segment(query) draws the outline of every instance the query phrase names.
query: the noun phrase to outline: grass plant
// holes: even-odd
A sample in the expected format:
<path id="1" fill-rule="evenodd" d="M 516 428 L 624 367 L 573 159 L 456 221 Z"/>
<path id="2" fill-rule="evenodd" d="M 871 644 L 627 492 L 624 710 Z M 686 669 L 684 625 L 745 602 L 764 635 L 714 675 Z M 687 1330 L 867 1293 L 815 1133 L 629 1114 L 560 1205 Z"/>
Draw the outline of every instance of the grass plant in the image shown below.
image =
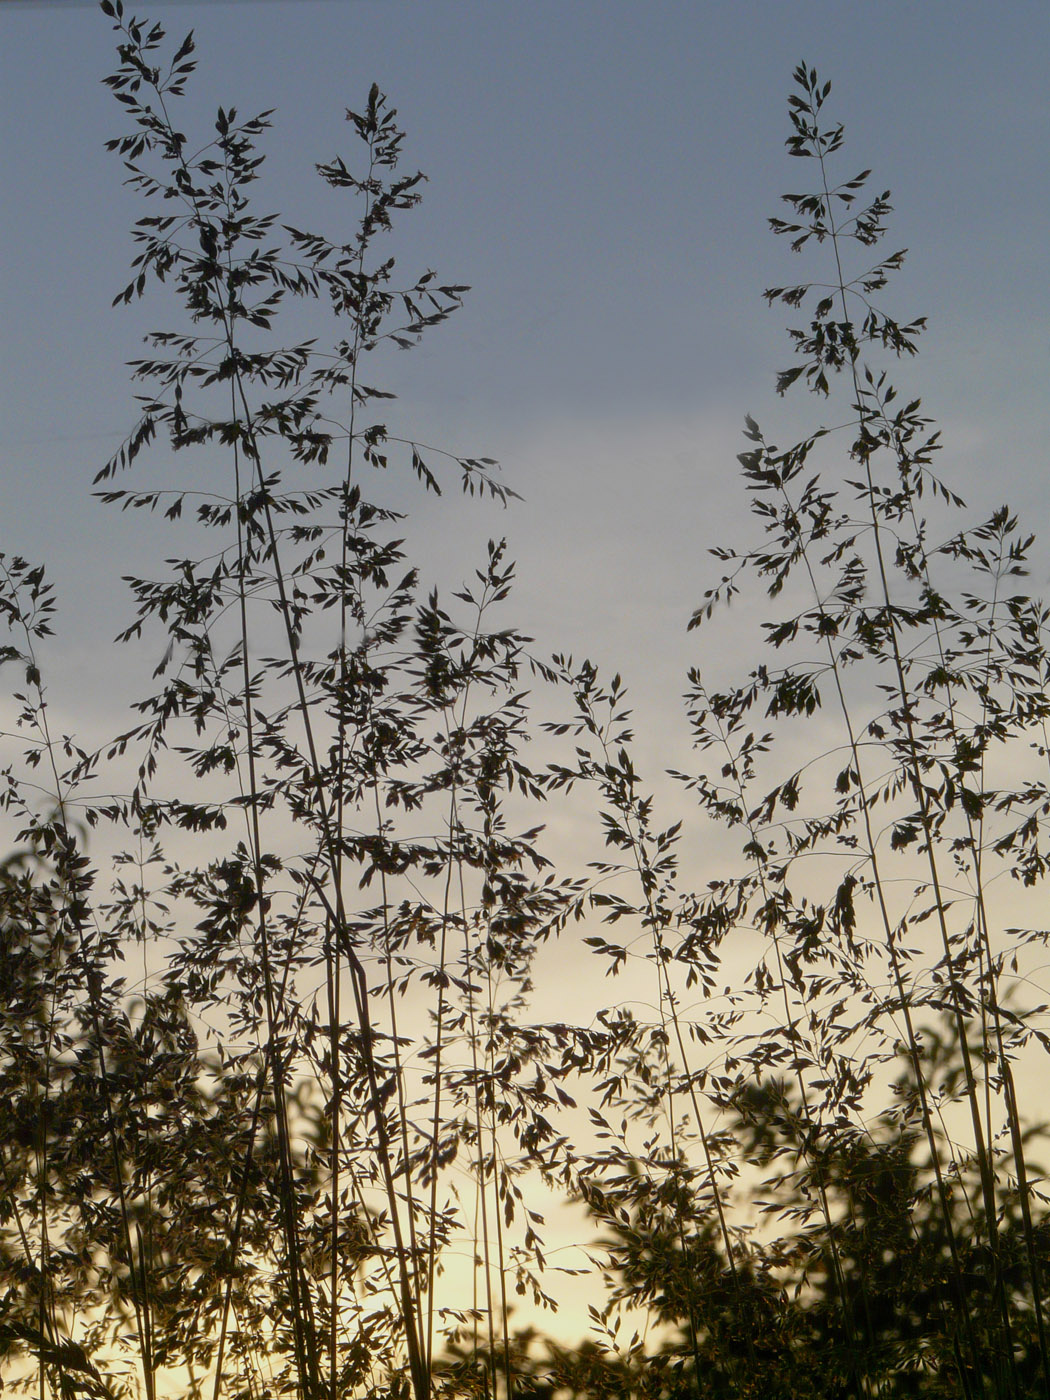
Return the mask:
<path id="1" fill-rule="evenodd" d="M 772 225 L 815 270 L 765 294 L 798 321 L 777 392 L 814 395 L 822 420 L 785 449 L 749 418 L 740 468 L 757 527 L 754 542 L 714 550 L 723 572 L 691 619 L 700 650 L 685 696 L 695 752 L 670 771 L 688 815 L 666 821 L 636 765 L 624 681 L 564 655 L 547 662 L 504 617 L 515 574 L 504 542 L 490 542 L 471 578 L 446 598 L 420 577 L 377 481 L 511 500 L 495 465 L 396 436 L 381 367 L 457 312 L 467 289 L 428 272 L 405 278 L 389 253 L 390 230 L 419 203 L 422 175 L 402 173 L 403 132 L 378 87 L 347 117 L 357 156 L 316 167 L 354 211 L 351 236 L 334 240 L 257 209 L 255 193 L 269 117 L 220 108 L 207 139 L 188 138 L 175 115 L 194 70 L 194 47 L 102 0 L 119 45 L 110 87 L 128 126 L 110 145 L 143 203 L 124 303 L 155 292 L 174 318 L 133 366 L 140 418 L 95 483 L 112 508 L 163 514 L 175 543 L 157 576 L 128 579 L 136 615 L 117 640 L 152 645 L 160 659 L 131 725 L 96 753 L 52 731 L 42 666 L 55 605 L 43 568 L 0 555 L 0 595 L 20 738 L 3 773 L 12 852 L 0 870 L 0 1173 L 0 1359 L 6 1384 L 38 1396 L 252 1397 L 615 1396 L 1027 1397 L 1050 1394 L 1045 1308 L 1048 1233 L 1038 1123 L 1024 1116 L 1018 1091 L 1048 1045 L 1029 991 L 1046 930 L 1019 924 L 1015 909 L 1046 875 L 1048 614 L 1023 583 L 1032 540 L 1005 506 L 974 526 L 937 470 L 940 441 L 919 400 L 897 391 L 885 364 L 914 356 L 924 322 L 891 318 L 881 300 L 905 254 L 881 252 L 891 197 L 841 169 L 843 129 L 824 115 L 831 87 L 803 64 L 794 73 L 788 151 L 809 178 Z M 549 1191 L 589 1212 L 592 1337 L 568 1348 L 512 1321 L 520 1297 L 541 1317 L 555 1290 L 539 1200 Z M 547 945 L 560 937 L 629 994 L 551 1022 L 531 1019 L 530 994 Z M 750 593 L 762 610 L 750 670 L 723 676 L 704 659 L 704 625 Z M 544 809 L 573 795 L 608 849 L 585 871 L 561 872 L 543 843 Z M 739 863 L 702 871 L 681 853 L 687 828 L 739 836 Z M 124 484 L 163 436 L 184 474 L 161 489 Z M 283 338 L 298 303 L 333 316 L 332 337 Z M 561 719 L 534 721 L 527 691 L 548 687 Z"/>

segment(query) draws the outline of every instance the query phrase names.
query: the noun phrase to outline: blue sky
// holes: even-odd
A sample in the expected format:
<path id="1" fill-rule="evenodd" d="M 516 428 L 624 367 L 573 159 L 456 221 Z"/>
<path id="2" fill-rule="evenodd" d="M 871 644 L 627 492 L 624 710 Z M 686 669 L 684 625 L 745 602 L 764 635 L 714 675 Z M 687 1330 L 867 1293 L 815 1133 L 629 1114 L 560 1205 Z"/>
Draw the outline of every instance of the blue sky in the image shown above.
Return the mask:
<path id="1" fill-rule="evenodd" d="M 781 318 L 760 300 L 763 287 L 798 275 L 786 248 L 764 224 L 801 172 L 783 151 L 791 70 L 802 57 L 834 82 L 833 112 L 847 123 L 847 163 L 871 167 L 896 204 L 887 245 L 911 247 L 908 265 L 890 293 L 892 310 L 931 318 L 923 356 L 900 376 L 946 426 L 946 474 L 981 509 L 1008 494 L 1043 527 L 1049 336 L 1046 274 L 1048 89 L 1045 78 L 1050 12 L 1042 4 L 840 3 L 504 3 L 299 0 L 167 3 L 135 11 L 197 34 L 200 64 L 181 121 L 203 134 L 218 102 L 246 111 L 276 106 L 262 199 L 294 221 L 327 214 L 311 164 L 351 147 L 342 114 L 378 80 L 408 128 L 405 160 L 428 173 L 425 201 L 398 237 L 404 267 L 428 266 L 475 289 L 455 321 L 388 367 L 407 435 L 499 459 L 526 503 L 500 520 L 485 511 L 427 516 L 427 536 L 469 566 L 488 534 L 507 532 L 521 568 L 521 618 L 547 651 L 564 646 L 621 667 L 657 701 L 692 658 L 682 624 L 713 573 L 704 553 L 739 515 L 734 461 L 745 411 L 769 426 L 819 420 L 820 405 L 776 401 L 772 376 L 788 359 Z M 82 640 L 90 605 L 121 606 L 111 583 L 116 558 L 137 549 L 133 525 L 89 501 L 90 477 L 134 417 L 123 364 L 167 314 L 148 302 L 129 313 L 109 309 L 131 255 L 127 227 L 137 209 L 102 141 L 122 130 L 120 113 L 99 81 L 111 64 L 111 28 L 93 5 L 43 3 L 0 6 L 0 95 L 5 133 L 1 295 L 6 330 L 0 425 L 3 549 L 50 559 L 65 589 L 72 631 Z M 63 656 L 90 669 L 100 658 L 65 636 Z"/>

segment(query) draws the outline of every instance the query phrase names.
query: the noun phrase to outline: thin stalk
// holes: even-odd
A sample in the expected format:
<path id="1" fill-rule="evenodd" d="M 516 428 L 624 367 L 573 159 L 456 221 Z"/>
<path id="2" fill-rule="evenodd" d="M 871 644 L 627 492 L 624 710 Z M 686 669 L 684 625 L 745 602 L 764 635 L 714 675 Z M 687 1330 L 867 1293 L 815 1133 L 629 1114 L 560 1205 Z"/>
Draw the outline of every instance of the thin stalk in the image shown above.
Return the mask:
<path id="1" fill-rule="evenodd" d="M 823 631 L 839 708 L 846 731 L 848 748 L 857 780 L 857 799 L 865 834 L 865 857 L 869 863 L 897 997 L 905 1024 L 907 1048 L 920 1101 L 920 1110 L 937 1185 L 938 1197 L 952 1261 L 953 1288 L 956 1294 L 957 1314 L 969 1343 L 980 1394 L 984 1394 L 976 1342 L 972 1330 L 955 1230 L 929 1103 L 919 1041 L 916 1033 L 880 867 L 860 746 L 845 693 L 839 662 L 832 643 L 832 630 L 829 625 Z M 816 580 L 808 550 L 802 549 L 802 559 L 820 617 L 831 623 Z M 961 1382 L 969 1395 L 968 1382 L 964 1373 L 960 1372 Z M 783 485 L 781 491 L 790 506 Z"/>
<path id="2" fill-rule="evenodd" d="M 146 1400 L 155 1400 L 155 1366 L 151 1341 L 149 1281 L 145 1274 L 136 1278 L 136 1252 L 134 1248 L 115 1116 L 113 1110 L 111 1084 L 106 1065 L 101 1013 L 101 983 L 97 969 L 89 966 L 86 970 L 90 1022 L 95 1036 L 105 1112 L 107 1138 L 113 1163 L 114 1181 L 118 1197 L 124 1244 L 132 1284 L 131 1293 L 136 1322 Z M 54 742 L 50 733 L 40 669 L 36 661 L 32 633 L 24 616 L 18 613 L 35 679 L 34 683 L 37 696 L 36 715 L 54 781 L 63 856 L 67 856 L 75 847 L 68 823 L 66 785 L 60 775 L 55 758 Z M 83 951 L 86 942 L 83 921 L 75 898 L 71 898 L 68 910 L 79 945 Z"/>
<path id="3" fill-rule="evenodd" d="M 330 1100 L 331 1142 L 329 1158 L 332 1210 L 329 1281 L 330 1303 L 329 1348 L 329 1400 L 338 1400 L 338 1363 L 337 1338 L 339 1298 L 338 1243 L 340 1175 L 341 1115 L 343 1081 L 339 1032 L 341 1024 L 340 995 L 340 950 L 338 942 L 331 935 L 331 923 L 326 919 L 326 939 L 325 956 L 332 1085 Z"/>
<path id="4" fill-rule="evenodd" d="M 716 1215 L 738 1304 L 742 1298 L 739 1268 L 717 1177 L 710 1141 L 695 1091 L 694 1076 L 690 1068 L 675 997 L 670 984 L 663 936 L 666 925 L 664 915 L 658 912 L 653 899 L 652 869 L 642 834 L 637 828 L 636 811 L 625 795 L 622 801 L 610 789 L 609 794 L 624 824 L 646 908 L 646 923 L 651 932 L 658 972 L 658 1006 L 663 1030 L 662 1047 L 668 1083 L 668 1111 L 673 1153 L 677 1161 L 673 1100 L 674 1095 L 664 1009 L 667 1004 L 683 1068 L 684 1080 L 702 1147 Z M 696 1319 L 691 1292 L 688 1297 L 690 1339 L 697 1379 L 701 1373 Z M 594 732 L 601 744 L 607 772 L 613 764 L 604 730 L 595 725 Z M 749 1362 L 753 1370 L 758 1366 L 751 1332 L 745 1329 L 745 1343 Z M 684 1258 L 685 1254 L 684 1223 L 679 1215 L 677 1224 Z M 732 1369 L 738 1369 L 734 1358 Z"/>
<path id="5" fill-rule="evenodd" d="M 449 859 L 446 868 L 438 958 L 439 985 L 433 1061 L 434 1089 L 431 1141 L 431 1185 L 430 1190 L 427 1271 L 428 1305 L 425 1356 L 428 1373 L 432 1374 L 436 1268 L 436 1234 L 438 1173 L 437 1163 L 440 1138 L 445 1016 L 447 1006 L 445 969 L 446 965 L 448 925 L 451 913 L 450 900 L 453 867 L 452 842 L 455 790 L 453 786 L 448 823 L 450 837 Z"/>
<path id="6" fill-rule="evenodd" d="M 249 784 L 249 817 L 251 824 L 251 849 L 256 889 L 257 924 L 267 1015 L 267 1036 L 264 1052 L 269 1064 L 275 1104 L 281 1178 L 279 1199 L 286 1252 L 296 1357 L 303 1397 L 320 1391 L 312 1326 L 307 1319 L 309 1310 L 308 1287 L 302 1268 L 287 1106 L 284 1090 L 284 1070 L 278 1047 L 278 1009 L 274 993 L 264 895 L 265 879 L 262 864 L 262 844 L 258 797 L 259 789 L 256 766 L 248 626 L 245 587 L 247 564 L 241 506 L 242 495 L 239 446 L 233 445 L 237 531 L 237 572 L 243 682 L 243 702 Z"/>
<path id="7" fill-rule="evenodd" d="M 824 1223 L 836 1296 L 847 1338 L 855 1382 L 859 1389 L 870 1392 L 870 1377 L 861 1374 L 856 1359 L 856 1340 L 852 1313 L 827 1186 L 825 1169 L 819 1155 L 815 1154 L 806 1133 L 801 1144 L 803 1153 L 815 1172 L 818 1196 Z M 785 1027 L 793 1044 L 798 1040 L 797 1022 L 788 993 L 789 980 L 783 960 L 780 935 L 772 918 L 765 924 L 776 956 L 778 983 L 784 1007 Z M 735 752 L 719 719 L 719 734 L 728 759 L 726 767 L 736 782 L 736 794 L 751 847 L 757 849 L 760 844 L 758 831 L 749 810 Z M 808 1088 L 796 1053 L 792 1058 L 795 1078 L 806 1123 L 813 1123 Z M 756 859 L 757 876 L 764 909 L 769 906 L 772 895 L 766 880 L 765 865 Z M 867 1315 L 867 1297 L 861 1292 Z M 868 1340 L 870 1345 L 872 1337 L 869 1321 Z"/>
<path id="8" fill-rule="evenodd" d="M 411 1157 L 408 1135 L 407 1101 L 404 1073 L 399 1041 L 398 1021 L 392 969 L 393 959 L 389 912 L 390 908 L 386 869 L 380 868 L 381 899 L 386 968 L 386 991 L 391 1030 L 392 1053 L 394 1072 L 397 1088 L 398 1120 L 405 1179 L 405 1196 L 409 1235 L 409 1245 L 412 1260 L 416 1261 L 419 1255 L 415 1223 L 414 1197 L 411 1172 L 409 1168 Z M 379 803 L 378 773 L 373 775 L 372 787 L 379 841 L 385 846 L 384 833 L 385 827 Z M 418 1269 L 414 1265 L 416 1307 L 422 1312 L 422 1299 L 419 1292 Z"/>
<path id="9" fill-rule="evenodd" d="M 338 869 L 338 846 L 323 791 L 319 762 L 279 545 L 262 467 L 254 416 L 249 406 L 229 310 L 219 288 L 215 301 L 231 367 L 231 391 L 238 399 L 245 431 L 245 449 L 255 467 L 278 598 L 278 605 L 289 648 L 293 678 L 308 751 L 310 782 L 330 871 Z M 400 1273 L 404 1328 L 416 1400 L 426 1400 L 429 1389 L 411 1294 L 410 1275 L 400 1226 L 396 1192 L 389 1157 L 389 1142 L 372 1052 L 372 1030 L 368 1013 L 366 973 L 347 931 L 340 884 L 334 884 L 335 910 L 323 899 L 337 927 L 350 968 L 374 1120 L 382 1160 L 381 1167 L 390 1209 Z M 195 195 L 188 196 L 196 226 L 204 232 L 211 229 Z M 155 81 L 151 82 L 169 131 L 173 130 L 162 94 Z M 192 188 L 192 177 L 179 145 L 179 164 Z M 312 1353 L 302 1356 L 312 1378 L 315 1367 Z M 246 711 L 250 708 L 246 689 Z"/>
<path id="10" fill-rule="evenodd" d="M 498 1273 L 501 1311 L 501 1339 L 503 1352 L 505 1400 L 513 1400 L 514 1391 L 509 1328 L 508 1303 L 506 1285 L 506 1261 L 503 1232 L 503 1213 L 499 1206 L 500 1159 L 496 1115 L 493 1107 L 489 1119 L 489 1133 L 491 1145 Z M 491 956 L 486 961 L 486 981 L 489 1023 L 494 1026 L 496 1008 Z M 487 1051 L 487 1069 L 491 1080 L 495 1078 L 494 1041 L 491 1036 Z M 487 845 L 491 840 L 490 814 L 486 812 L 486 830 L 484 838 Z M 481 1132 L 479 1123 L 479 1140 Z"/>
<path id="11" fill-rule="evenodd" d="M 906 740 L 908 778 L 919 813 L 949 985 L 983 1191 L 987 1229 L 1003 1330 L 1003 1345 L 1013 1392 L 1018 1392 L 1008 1301 L 1006 1297 L 998 1235 L 994 1177 L 984 1136 L 962 1000 L 946 918 L 940 873 L 934 850 L 934 832 L 921 767 L 910 692 L 908 688 L 886 566 L 869 448 L 858 446 L 865 475 L 866 494 L 880 586 L 887 617 L 892 662 Z M 832 220 L 830 231 L 844 324 L 850 325 L 838 231 Z M 867 440 L 868 420 L 857 370 L 857 355 L 854 348 L 849 357 L 862 444 Z M 827 208 L 832 206 L 823 151 L 818 144 L 816 151 Z"/>
<path id="12" fill-rule="evenodd" d="M 481 1093 L 481 1076 L 477 1040 L 477 1029 L 474 1004 L 473 962 L 471 954 L 466 895 L 461 858 L 456 859 L 464 937 L 463 963 L 466 982 L 475 1125 L 477 1140 L 477 1200 L 480 1205 L 489 1354 L 491 1368 L 496 1353 L 493 1317 L 494 1313 L 492 1288 L 485 1158 L 484 1147 L 484 1124 Z M 494 1398 L 494 1374 L 487 1378 Z M 458 811 L 455 825 L 459 829 Z M 495 1177 L 495 1161 L 492 1173 Z M 498 1199 L 495 1204 L 498 1213 Z"/>
<path id="13" fill-rule="evenodd" d="M 1011 1066 L 1005 1045 L 990 934 L 983 869 L 983 810 L 976 822 L 968 806 L 963 803 L 963 814 L 973 860 L 975 891 L 975 924 L 981 951 L 987 993 L 982 999 L 982 1045 L 987 1043 L 987 1016 L 990 1007 L 997 1063 L 1003 1085 L 1013 1153 L 1017 1171 L 1025 1246 L 1033 1292 L 1033 1302 L 1044 1383 L 1050 1390 L 1050 1351 L 1044 1318 L 1040 1268 L 1033 1226 L 1022 1133 Z M 993 641 L 1000 586 L 1005 566 L 1003 555 L 1005 534 L 1001 534 L 995 565 L 993 590 L 986 626 L 987 637 L 983 666 L 985 676 L 991 676 Z M 946 695 L 950 729 L 958 753 L 960 736 L 954 686 L 948 681 Z M 933 625 L 940 663 L 946 676 L 951 674 L 939 616 L 934 612 Z M 904 443 L 894 434 L 894 448 L 903 482 L 912 465 Z M 987 1132 L 990 1141 L 993 1132 L 990 1075 L 984 1074 Z M 921 572 L 928 592 L 934 593 L 927 552 L 921 549 Z M 987 686 L 982 688 L 982 708 L 978 728 L 983 730 L 988 718 L 991 696 Z M 987 748 L 982 745 L 979 770 L 980 792 L 986 790 Z M 908 510 L 918 539 L 921 533 L 915 512 L 914 495 L 908 491 Z M 880 403 L 884 421 L 889 425 L 884 406 Z"/>
<path id="14" fill-rule="evenodd" d="M 232 1294 L 236 1259 L 239 1250 L 243 1219 L 247 1202 L 248 1179 L 254 1154 L 254 1148 L 262 1107 L 268 1064 L 265 1056 L 259 1069 L 255 1095 L 255 1102 L 242 1169 L 242 1181 L 238 1194 L 233 1226 L 227 1245 L 228 1259 L 226 1268 L 227 1276 L 223 1299 L 212 1392 L 212 1400 L 219 1400 L 221 1387 L 229 1318 L 232 1308 Z"/>
<path id="15" fill-rule="evenodd" d="M 333 882 L 336 889 L 342 889 L 343 872 L 344 788 L 342 779 L 346 759 L 347 727 L 343 700 L 347 684 L 347 601 L 345 587 L 349 556 L 349 501 L 353 470 L 358 363 L 361 339 L 360 317 L 354 319 L 353 347 L 350 357 L 349 424 L 341 538 L 341 587 L 339 610 L 339 702 L 337 706 L 336 782 L 336 806 L 334 821 L 337 838 Z M 331 1310 L 329 1342 L 330 1400 L 337 1400 L 338 1235 L 339 1227 L 339 1146 L 342 1087 L 339 1046 L 340 1012 L 340 951 L 338 940 L 331 941 L 332 925 L 327 920 L 325 960 L 329 1007 L 330 1047 L 332 1066 L 330 1178 L 332 1183 L 331 1256 L 330 1280 Z M 371 141 L 367 187 L 370 191 L 374 168 L 374 147 Z M 364 245 L 362 240 L 358 262 L 358 278 L 363 277 Z M 366 196 L 366 220 L 371 207 L 371 194 Z"/>

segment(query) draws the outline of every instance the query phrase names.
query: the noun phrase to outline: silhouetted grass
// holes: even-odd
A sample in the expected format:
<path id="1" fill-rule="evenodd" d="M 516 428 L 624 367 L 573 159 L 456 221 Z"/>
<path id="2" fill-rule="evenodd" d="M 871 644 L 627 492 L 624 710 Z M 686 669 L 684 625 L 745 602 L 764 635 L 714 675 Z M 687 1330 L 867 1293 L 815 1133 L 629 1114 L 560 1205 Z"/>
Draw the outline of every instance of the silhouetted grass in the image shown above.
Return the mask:
<path id="1" fill-rule="evenodd" d="M 814 393 L 827 420 L 784 450 L 749 419 L 741 468 L 758 529 L 754 544 L 715 550 L 725 573 L 696 609 L 695 627 L 748 588 L 765 602 L 755 646 L 693 668 L 685 698 L 697 757 L 674 770 L 697 829 L 739 836 L 739 866 L 696 870 L 635 765 L 624 683 L 564 656 L 540 662 L 529 639 L 499 621 L 514 575 L 502 542 L 449 600 L 427 590 L 399 540 L 399 514 L 368 499 L 372 472 L 509 499 L 491 460 L 443 455 L 390 432 L 381 357 L 428 334 L 459 307 L 465 287 L 401 275 L 382 247 L 388 228 L 418 202 L 419 175 L 400 174 L 403 135 L 377 87 L 349 118 L 358 158 L 317 167 L 352 203 L 357 224 L 345 243 L 282 222 L 252 203 L 268 118 L 220 109 L 207 142 L 183 136 L 172 113 L 194 68 L 191 37 L 168 59 L 164 34 L 103 0 L 119 39 L 112 88 L 129 126 L 112 144 L 145 203 L 125 303 L 162 283 L 178 320 L 134 367 L 142 417 L 97 481 L 110 504 L 164 514 L 179 542 L 161 577 L 129 580 L 137 615 L 120 640 L 149 640 L 162 656 L 132 727 L 97 754 L 51 732 L 39 654 L 54 608 L 43 570 L 6 555 L 0 587 L 25 749 L 5 769 L 4 807 L 16 836 L 0 887 L 2 1161 L 0 1330 L 6 1381 L 40 1395 L 381 1395 L 1028 1396 L 1048 1393 L 1043 1287 L 1047 1234 L 1036 1142 L 1016 1085 L 1046 1044 L 1025 990 L 1044 931 L 1019 929 L 1007 890 L 1036 888 L 1045 873 L 1047 616 L 1021 583 L 1032 542 L 1005 508 L 973 527 L 934 470 L 939 441 L 919 402 L 897 394 L 880 362 L 914 355 L 923 321 L 895 321 L 877 303 L 904 254 L 879 255 L 890 198 L 838 173 L 843 131 L 823 116 L 829 89 L 804 65 L 795 70 L 788 149 L 811 177 L 774 226 L 816 270 L 765 295 L 791 311 L 794 358 L 776 388 Z M 571 1349 L 510 1325 L 514 1299 L 550 1302 L 539 1187 L 585 1206 L 593 1222 L 591 1339 Z M 583 944 L 628 998 L 598 1011 L 574 994 L 556 1023 L 529 1019 L 539 950 L 557 937 Z M 540 846 L 544 806 L 574 789 L 599 824 L 607 859 L 566 875 Z M 135 490 L 119 483 L 160 433 L 208 489 Z M 280 312 L 292 300 L 324 303 L 337 318 L 335 342 L 277 340 Z M 531 767 L 528 685 L 549 686 L 564 711 Z"/>

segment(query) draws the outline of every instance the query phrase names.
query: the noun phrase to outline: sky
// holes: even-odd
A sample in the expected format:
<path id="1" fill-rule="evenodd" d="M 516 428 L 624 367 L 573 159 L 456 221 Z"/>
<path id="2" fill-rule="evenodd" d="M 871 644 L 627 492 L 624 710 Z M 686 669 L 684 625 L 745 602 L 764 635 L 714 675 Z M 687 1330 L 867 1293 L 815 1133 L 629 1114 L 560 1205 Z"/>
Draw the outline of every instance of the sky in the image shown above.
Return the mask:
<path id="1" fill-rule="evenodd" d="M 520 579 L 508 619 L 534 635 L 538 654 L 567 650 L 623 673 L 637 705 L 639 749 L 650 770 L 684 765 L 685 728 L 678 699 L 690 664 L 749 664 L 735 652 L 731 621 L 706 645 L 685 623 L 721 570 L 707 551 L 749 531 L 736 461 L 748 412 L 782 442 L 822 421 L 818 402 L 775 397 L 774 374 L 791 362 L 781 313 L 764 305 L 763 288 L 796 279 L 799 267 L 765 222 L 801 175 L 784 150 L 791 71 L 803 59 L 833 83 L 831 113 L 846 123 L 847 165 L 874 168 L 873 187 L 892 190 L 894 211 L 885 248 L 911 251 L 886 300 L 899 319 L 928 316 L 922 355 L 896 378 L 944 427 L 943 476 L 982 516 L 1006 499 L 1046 535 L 1050 348 L 1047 265 L 1050 9 L 1043 3 L 950 3 L 685 2 L 405 0 L 156 0 L 134 12 L 163 22 L 175 40 L 194 28 L 200 65 L 180 114 L 182 128 L 206 134 L 218 103 L 244 113 L 274 107 L 262 202 L 305 226 L 330 216 L 312 166 L 354 148 L 342 116 L 378 82 L 407 128 L 404 165 L 427 173 L 424 200 L 396 236 L 401 266 L 472 286 L 463 311 L 385 369 L 400 401 L 387 420 L 396 432 L 455 452 L 497 458 L 522 501 L 506 512 L 449 497 L 418 510 L 410 545 L 436 580 L 453 587 L 483 559 L 486 538 L 506 534 Z M 111 26 L 92 4 L 0 1 L 0 317 L 0 551 L 46 561 L 59 589 L 59 628 L 51 652 L 52 706 L 67 727 L 99 740 L 125 723 L 114 698 L 145 692 L 156 655 L 118 652 L 109 643 L 132 615 L 119 575 L 150 567 L 167 542 L 136 513 L 119 515 L 91 498 L 91 479 L 136 420 L 124 363 L 140 353 L 142 334 L 169 322 L 153 301 L 113 310 L 133 252 L 128 226 L 139 211 L 103 141 L 124 131 L 120 112 L 100 81 L 113 65 Z M 1036 588 L 1050 585 L 1050 551 L 1036 549 Z"/>
<path id="2" fill-rule="evenodd" d="M 378 81 L 406 127 L 405 162 L 429 175 L 424 201 L 400 236 L 402 262 L 472 286 L 464 311 L 388 369 L 399 393 L 398 430 L 453 451 L 496 457 L 524 502 L 510 511 L 464 510 L 458 500 L 424 516 L 420 550 L 438 565 L 474 567 L 489 535 L 506 533 L 520 568 L 515 620 L 536 636 L 539 651 L 569 650 L 623 671 L 647 714 L 674 710 L 684 668 L 697 659 L 684 625 L 716 569 L 707 554 L 743 517 L 735 460 L 747 411 L 775 434 L 819 418 L 820 405 L 776 400 L 772 378 L 789 360 L 782 318 L 761 301 L 763 287 L 799 275 L 789 252 L 765 227 L 800 170 L 783 152 L 791 70 L 801 58 L 833 82 L 833 113 L 846 123 L 848 159 L 894 193 L 889 247 L 909 246 L 909 262 L 889 293 L 893 312 L 930 318 L 922 357 L 900 373 L 946 430 L 945 474 L 980 511 L 1008 497 L 1041 529 L 1046 522 L 1045 452 L 1050 341 L 1045 254 L 1048 221 L 1046 57 L 1050 15 L 1044 4 L 832 3 L 492 3 L 355 0 L 170 0 L 135 12 L 162 21 L 174 37 L 195 29 L 200 64 L 180 119 L 203 133 L 218 103 L 248 111 L 276 107 L 262 194 L 291 220 L 322 208 L 313 163 L 352 148 L 342 115 Z M 124 364 L 165 316 L 153 303 L 111 310 L 132 252 L 128 228 L 138 209 L 103 141 L 124 128 L 102 80 L 112 62 L 110 23 L 91 4 L 0 4 L 0 99 L 3 125 L 0 293 L 5 334 L 0 388 L 0 549 L 49 562 L 67 621 L 55 644 L 62 671 L 76 673 L 79 706 L 109 705 L 113 657 L 97 619 L 127 619 L 116 574 L 157 550 L 157 539 L 90 499 L 91 477 L 135 420 Z"/>

